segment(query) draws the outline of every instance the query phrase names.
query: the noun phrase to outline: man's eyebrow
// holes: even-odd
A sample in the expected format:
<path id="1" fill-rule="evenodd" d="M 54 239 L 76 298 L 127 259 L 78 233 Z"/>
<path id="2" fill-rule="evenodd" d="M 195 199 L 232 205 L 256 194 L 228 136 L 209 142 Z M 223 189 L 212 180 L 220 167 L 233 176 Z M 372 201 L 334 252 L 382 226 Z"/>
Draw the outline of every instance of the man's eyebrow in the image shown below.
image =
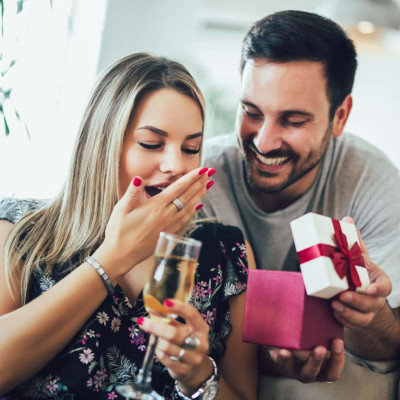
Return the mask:
<path id="1" fill-rule="evenodd" d="M 314 114 L 304 110 L 299 109 L 295 109 L 293 110 L 285 110 L 280 113 L 282 115 L 287 116 L 298 115 L 313 119 L 314 118 Z M 244 100 L 243 100 L 240 102 L 244 105 L 246 105 L 256 109 L 259 111 L 260 111 L 258 107 L 254 104 L 248 101 Z"/>
<path id="2" fill-rule="evenodd" d="M 286 110 L 281 112 L 281 114 L 285 116 L 298 115 L 313 119 L 314 118 L 314 114 L 304 110 Z"/>
<path id="3" fill-rule="evenodd" d="M 168 136 L 168 132 L 165 131 L 155 127 L 146 125 L 146 126 L 139 127 L 138 130 L 148 130 L 152 132 L 161 136 L 166 137 Z M 203 132 L 198 132 L 196 133 L 187 135 L 185 138 L 186 139 L 191 139 L 203 136 Z"/>

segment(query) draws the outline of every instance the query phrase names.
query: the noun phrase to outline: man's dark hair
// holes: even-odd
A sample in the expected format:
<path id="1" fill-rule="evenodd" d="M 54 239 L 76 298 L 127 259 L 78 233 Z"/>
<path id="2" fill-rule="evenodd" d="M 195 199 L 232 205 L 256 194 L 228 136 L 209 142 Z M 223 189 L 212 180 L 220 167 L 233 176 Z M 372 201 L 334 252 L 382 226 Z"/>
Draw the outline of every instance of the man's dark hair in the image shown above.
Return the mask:
<path id="1" fill-rule="evenodd" d="M 330 119 L 333 119 L 336 109 L 340 106 L 345 98 L 352 90 L 357 63 L 357 56 L 353 42 L 347 36 L 341 27 L 334 22 L 317 14 L 300 11 L 288 10 L 272 14 L 254 23 L 243 40 L 240 69 L 242 74 L 247 61 L 251 59 L 266 59 L 271 62 L 282 63 L 297 61 L 314 61 L 323 63 L 327 82 L 327 93 L 330 104 Z"/>

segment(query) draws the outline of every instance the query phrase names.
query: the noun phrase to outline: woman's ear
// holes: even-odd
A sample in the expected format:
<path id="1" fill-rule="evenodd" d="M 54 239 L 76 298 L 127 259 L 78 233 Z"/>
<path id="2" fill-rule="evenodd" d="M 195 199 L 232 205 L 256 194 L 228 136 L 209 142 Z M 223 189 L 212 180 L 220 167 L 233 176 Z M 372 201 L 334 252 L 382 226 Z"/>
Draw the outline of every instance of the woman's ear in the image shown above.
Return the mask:
<path id="1" fill-rule="evenodd" d="M 348 94 L 342 103 L 337 109 L 334 116 L 333 122 L 332 135 L 336 137 L 338 137 L 342 134 L 351 110 L 353 102 L 351 94 Z"/>

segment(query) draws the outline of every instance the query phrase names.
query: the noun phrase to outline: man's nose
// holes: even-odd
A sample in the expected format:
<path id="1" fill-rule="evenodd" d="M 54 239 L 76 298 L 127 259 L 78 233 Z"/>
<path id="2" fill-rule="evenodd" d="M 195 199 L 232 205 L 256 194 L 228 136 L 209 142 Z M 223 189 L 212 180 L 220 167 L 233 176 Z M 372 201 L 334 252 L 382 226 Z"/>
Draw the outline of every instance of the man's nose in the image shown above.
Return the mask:
<path id="1" fill-rule="evenodd" d="M 282 137 L 279 125 L 273 121 L 269 120 L 264 120 L 262 125 L 257 132 L 253 140 L 254 145 L 255 145 L 259 152 L 265 154 L 273 150 L 281 149 L 282 143 Z"/>

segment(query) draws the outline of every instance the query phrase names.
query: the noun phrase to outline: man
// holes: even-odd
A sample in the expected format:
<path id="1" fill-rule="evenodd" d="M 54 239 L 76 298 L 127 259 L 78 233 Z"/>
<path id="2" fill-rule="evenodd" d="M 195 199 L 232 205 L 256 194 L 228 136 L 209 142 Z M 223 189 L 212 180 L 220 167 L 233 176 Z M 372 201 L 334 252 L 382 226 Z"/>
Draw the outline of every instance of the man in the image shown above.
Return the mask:
<path id="1" fill-rule="evenodd" d="M 208 142 L 205 165 L 217 169 L 215 190 L 206 195 L 204 208 L 207 216 L 214 216 L 223 222 L 241 227 L 253 247 L 258 269 L 298 270 L 298 259 L 292 243 L 290 221 L 310 211 L 339 219 L 350 215 L 361 232 L 363 252 L 369 272 L 371 283 L 365 294 L 347 291 L 331 302 L 334 315 L 345 327 L 346 364 L 344 363 L 343 342 L 335 340 L 330 357 L 321 345 L 308 354 L 279 350 L 263 350 L 261 357 L 264 370 L 268 374 L 260 378 L 260 398 L 277 399 L 373 399 L 396 398 L 398 373 L 396 367 L 400 352 L 400 180 L 398 170 L 381 152 L 360 138 L 343 132 L 353 102 L 351 94 L 357 63 L 354 45 L 337 24 L 315 14 L 297 11 L 284 11 L 270 15 L 254 24 L 244 38 L 241 61 L 242 88 L 236 123 L 238 145 L 223 136 Z M 306 385 L 300 382 L 315 382 Z"/>

